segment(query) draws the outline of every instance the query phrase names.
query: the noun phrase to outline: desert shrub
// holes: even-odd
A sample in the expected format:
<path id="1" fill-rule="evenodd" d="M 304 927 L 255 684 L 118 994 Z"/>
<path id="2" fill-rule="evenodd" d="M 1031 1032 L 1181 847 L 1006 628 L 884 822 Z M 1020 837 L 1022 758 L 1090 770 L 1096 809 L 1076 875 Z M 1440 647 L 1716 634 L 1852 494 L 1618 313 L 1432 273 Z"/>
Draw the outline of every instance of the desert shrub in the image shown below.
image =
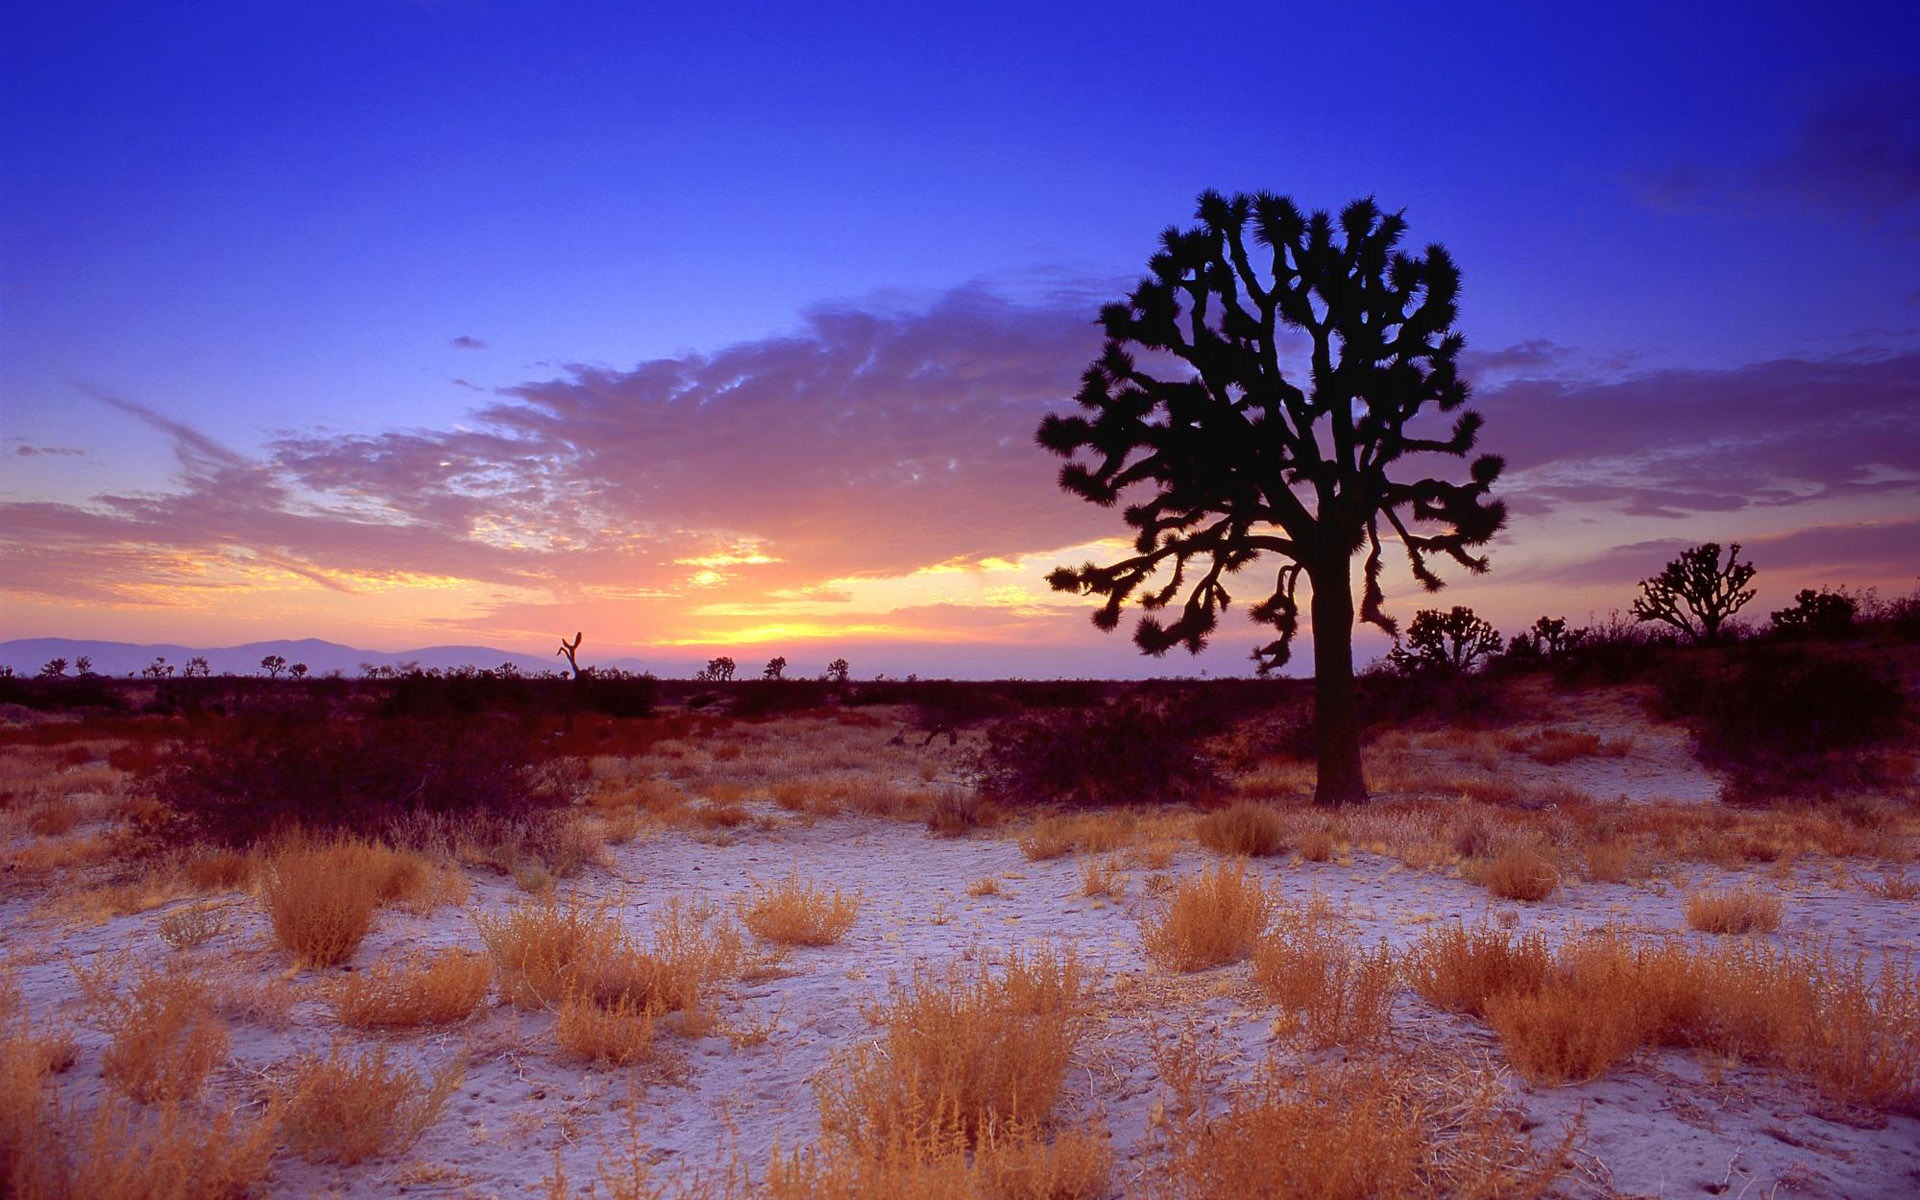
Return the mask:
<path id="1" fill-rule="evenodd" d="M 585 991 L 571 991 L 562 999 L 557 1010 L 554 1030 L 556 1042 L 565 1056 L 574 1060 L 618 1067 L 638 1062 L 651 1052 L 656 1038 L 656 1011 L 644 1000 L 624 993 L 604 1001 Z"/>
<path id="2" fill-rule="evenodd" d="M 381 961 L 368 970 L 344 976 L 334 997 L 340 1022 L 351 1027 L 371 1029 L 400 1029 L 456 1023 L 470 1016 L 486 996 L 493 971 L 486 955 L 472 950 L 451 948 L 433 954 L 412 956 L 400 963 Z"/>
<path id="3" fill-rule="evenodd" d="M 394 881 L 393 856 L 386 848 L 353 838 L 319 843 L 295 842 L 272 856 L 264 867 L 261 894 L 277 943 L 304 966 L 334 966 L 348 961 L 372 926 L 375 913 Z"/>
<path id="4" fill-rule="evenodd" d="M 1205 800 L 1225 787 L 1202 741 L 1218 729 L 1214 721 L 1186 706 L 1157 704 L 1136 696 L 1090 707 L 1031 712 L 993 725 L 978 763 L 978 786 L 982 795 L 997 802 L 1026 805 L 1054 802 L 1083 805 L 1108 805 L 1132 802 L 1188 802 Z"/>
<path id="5" fill-rule="evenodd" d="M 853 925 L 860 907 L 860 897 L 817 886 L 801 878 L 797 869 L 786 879 L 774 884 L 756 884 L 754 895 L 739 900 L 740 921 L 756 936 L 775 944 L 820 946 L 839 942 Z"/>
<path id="6" fill-rule="evenodd" d="M 1367 952 L 1338 925 L 1338 920 L 1322 898 L 1316 897 L 1305 906 L 1278 904 L 1268 932 L 1257 941 L 1252 952 L 1254 982 L 1272 1001 L 1287 1011 L 1301 1037 L 1314 1048 L 1344 1045 L 1354 1049 L 1367 1048 L 1384 1036 L 1397 973 L 1386 945 Z"/>
<path id="7" fill-rule="evenodd" d="M 1746 888 L 1734 888 L 1722 891 L 1703 890 L 1689 893 L 1685 902 L 1685 916 L 1690 927 L 1703 932 L 1718 934 L 1744 934 L 1754 932 L 1771 932 L 1778 929 L 1783 907 L 1780 896 Z"/>
<path id="8" fill-rule="evenodd" d="M 1196 837 L 1202 846 L 1221 854 L 1248 856 L 1269 856 L 1281 853 L 1286 849 L 1284 820 L 1271 806 L 1242 801 L 1224 809 L 1209 813 L 1199 820 L 1195 828 Z"/>
<path id="9" fill-rule="evenodd" d="M 305 1157 L 351 1165 L 368 1158 L 397 1154 L 407 1149 L 438 1118 L 464 1078 L 464 1062 L 457 1058 L 427 1079 L 409 1064 L 391 1062 L 389 1048 L 383 1045 L 353 1055 L 336 1043 L 325 1056 L 312 1052 L 297 1060 L 279 1090 L 278 1099 L 288 1146 Z"/>
<path id="10" fill-rule="evenodd" d="M 655 920 L 650 944 L 637 943 L 607 911 L 570 904 L 563 907 L 550 897 L 514 906 L 502 915 L 478 915 L 475 920 L 490 954 L 503 997 L 520 1008 L 561 1010 L 566 1004 L 589 1002 L 612 1014 L 624 1008 L 656 1018 L 671 1014 L 694 1020 L 710 989 L 738 968 L 742 950 L 737 930 L 713 920 L 711 911 L 672 900 Z"/>
<path id="11" fill-rule="evenodd" d="M 184 950 L 204 944 L 224 931 L 226 927 L 225 917 L 220 911 L 201 904 L 189 904 L 163 915 L 157 925 L 158 934 L 167 945 L 176 950 Z"/>
<path id="12" fill-rule="evenodd" d="M 955 837 L 980 826 L 986 816 L 986 806 L 977 794 L 966 792 L 944 792 L 936 795 L 926 806 L 925 823 L 929 831 L 937 836 Z"/>
<path id="13" fill-rule="evenodd" d="M 1144 944 L 1148 956 L 1171 970 L 1188 973 L 1247 958 L 1269 920 L 1273 903 L 1257 878 L 1250 878 L 1238 862 L 1220 864 L 1208 871 L 1179 881 L 1165 907 L 1142 923 Z"/>
<path id="14" fill-rule="evenodd" d="M 112 1033 L 102 1057 L 102 1074 L 117 1090 L 140 1102 L 187 1102 L 198 1098 L 210 1073 L 227 1059 L 232 1039 L 225 1025 L 212 1010 L 210 987 L 204 980 L 181 971 L 140 967 L 125 993 L 112 990 L 104 975 L 80 981 L 90 996 L 96 1016 Z"/>
<path id="15" fill-rule="evenodd" d="M 1536 931 L 1517 936 L 1485 925 L 1470 929 L 1458 923 L 1435 928 L 1416 941 L 1403 960 L 1402 969 L 1407 982 L 1427 1001 L 1445 1010 L 1485 1016 L 1487 1000 L 1498 993 L 1536 991 L 1547 979 L 1553 956 L 1544 936 Z"/>
<path id="16" fill-rule="evenodd" d="M 1532 902 L 1546 899 L 1558 887 L 1559 873 L 1553 864 L 1537 851 L 1515 846 L 1475 869 L 1476 880 L 1499 898 Z"/>
<path id="17" fill-rule="evenodd" d="M 767 1200 L 977 1200 L 1092 1200 L 1109 1195 L 1113 1155 L 1106 1136 L 1097 1129 L 1068 1129 L 1049 1137 L 1029 1123 L 1015 1122 L 989 1132 L 972 1151 L 934 1138 L 916 1142 L 904 1138 L 879 1146 L 856 1146 L 838 1138 L 801 1152 L 775 1158 L 766 1169 L 764 1189 Z"/>
<path id="18" fill-rule="evenodd" d="M 1843 650 L 1761 645 L 1745 647 L 1727 661 L 1693 657 L 1684 668 L 1663 675 L 1660 701 L 1668 714 L 1688 718 L 1695 734 L 1699 759 L 1731 774 L 1735 798 L 1758 795 L 1776 787 L 1849 785 L 1871 780 L 1874 761 L 1864 752 L 1896 735 L 1905 725 L 1910 703 L 1898 679 L 1881 664 Z"/>
<path id="19" fill-rule="evenodd" d="M 1042 817 L 1017 836 L 1016 841 L 1025 857 L 1032 861 L 1045 861 L 1072 853 L 1105 853 L 1132 842 L 1138 824 L 1130 813 L 1075 813 L 1062 815 L 1050 814 Z"/>
<path id="20" fill-rule="evenodd" d="M 412 813 L 527 818 L 564 799 L 552 787 L 540 787 L 529 772 L 532 759 L 527 739 L 513 723 L 499 718 L 435 718 L 356 716 L 311 703 L 217 720 L 186 741 L 148 778 L 149 787 L 197 837 L 220 845 L 243 847 L 289 825 L 378 836 L 396 818 Z"/>
<path id="21" fill-rule="evenodd" d="M 918 968 L 908 984 L 898 986 L 879 1018 L 883 1031 L 880 1041 L 840 1052 L 816 1083 L 824 1136 L 855 1146 L 975 1146 L 994 1132 L 1022 1122 L 1039 1123 L 1050 1115 L 1064 1086 L 1067 1066 L 1085 1026 L 1087 981 L 1076 957 L 1042 950 L 1029 956 L 1011 955 L 999 971 Z"/>
<path id="22" fill-rule="evenodd" d="M 1771 621 L 1776 635 L 1786 637 L 1845 638 L 1853 629 L 1858 609 L 1857 600 L 1842 591 L 1803 589 L 1796 595 L 1794 605 L 1771 613 Z"/>
<path id="23" fill-rule="evenodd" d="M 1159 1200 L 1364 1200 L 1436 1196 L 1537 1197 L 1551 1194 L 1563 1166 L 1565 1144 L 1543 1152 L 1534 1146 L 1525 1125 L 1503 1100 L 1499 1079 L 1488 1071 L 1426 1071 L 1400 1060 L 1333 1067 L 1311 1066 L 1290 1073 L 1271 1060 L 1250 1083 L 1232 1089 L 1223 1104 L 1210 1102 L 1195 1083 L 1205 1072 L 1176 1062 L 1162 1074 L 1175 1080 L 1164 1163 L 1147 1179 L 1140 1194 Z"/>
<path id="24" fill-rule="evenodd" d="M 277 1112 L 249 1120 L 224 1111 L 208 1118 L 192 1107 L 174 1101 L 147 1107 L 116 1099 L 102 1103 L 85 1125 L 74 1119 L 45 1130 L 34 1155 L 8 1180 L 0 1180 L 0 1193 L 32 1200 L 238 1200 L 259 1194 L 281 1140 Z"/>

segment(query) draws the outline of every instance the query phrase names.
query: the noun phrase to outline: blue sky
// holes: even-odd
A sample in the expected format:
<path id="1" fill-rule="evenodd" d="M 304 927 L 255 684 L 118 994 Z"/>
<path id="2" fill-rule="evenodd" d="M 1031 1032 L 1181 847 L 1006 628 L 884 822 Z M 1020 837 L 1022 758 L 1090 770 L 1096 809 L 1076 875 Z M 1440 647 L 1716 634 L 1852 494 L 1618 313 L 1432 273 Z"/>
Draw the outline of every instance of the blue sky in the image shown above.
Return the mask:
<path id="1" fill-rule="evenodd" d="M 1614 496 L 1574 509 L 1562 445 L 1518 483 L 1523 518 L 1509 535 L 1515 594 L 1462 591 L 1497 609 L 1552 602 L 1541 572 L 1605 577 L 1567 591 L 1569 605 L 1624 604 L 1646 563 L 1692 541 L 1878 527 L 1880 552 L 1775 572 L 1775 580 L 1902 584 L 1918 555 L 1899 549 L 1920 455 L 1900 360 L 1920 351 L 1920 22 L 1912 5 L 1222 5 L 876 6 L 516 5 L 415 3 L 8 6 L 0 30 L 0 451 L 0 529 L 12 564 L 0 635 L 333 636 L 385 646 L 488 639 L 517 645 L 580 611 L 636 649 L 665 627 L 689 654 L 756 630 L 775 641 L 983 638 L 1008 606 L 1034 610 L 1005 645 L 1073 644 L 1082 662 L 1127 666 L 1128 647 L 1069 625 L 989 570 L 965 590 L 920 592 L 914 569 L 1043 559 L 1102 535 L 1098 517 L 1047 491 L 1053 464 L 1023 447 L 955 487 L 1004 491 L 1026 469 L 1048 520 L 942 502 L 984 525 L 956 534 L 888 531 L 888 555 L 821 551 L 868 536 L 832 480 L 794 477 L 752 447 L 764 408 L 661 428 L 605 419 L 646 403 L 622 391 L 665 363 L 724 392 L 716 361 L 791 401 L 801 453 L 811 411 L 846 407 L 774 349 L 838 346 L 821 314 L 876 320 L 948 371 L 1064 397 L 1093 349 L 1077 330 L 1139 273 L 1161 227 L 1188 219 L 1200 189 L 1281 191 L 1322 208 L 1368 193 L 1407 213 L 1415 241 L 1443 241 L 1467 276 L 1460 326 L 1478 354 L 1490 449 L 1535 452 L 1561 423 L 1540 400 L 1662 380 L 1720 398 L 1682 446 L 1656 432 L 1585 465 L 1587 476 L 1691 455 L 1736 478 L 1766 362 L 1843 363 L 1779 428 L 1891 387 L 1855 436 L 1879 458 L 1844 497 L 1821 475 L 1776 504 L 1645 505 Z M 609 478 L 560 517 L 555 496 L 593 473 L 567 455 L 623 437 L 733 484 L 767 510 L 819 512 L 806 530 L 714 501 L 677 505 Z M 423 485 L 460 440 L 498 433 L 500 413 L 596 383 L 614 407 L 510 448 L 462 481 Z M 893 581 L 850 609 L 763 620 L 794 592 Z M 275 481 L 244 514 L 200 501 L 237 492 L 224 470 Z M 918 462 L 939 447 L 880 439 L 874 451 Z M 1016 323 L 1051 336 L 997 359 Z M 937 349 L 944 321 L 983 341 Z M 833 445 L 860 452 L 861 427 L 839 425 Z M 983 384 L 944 403 L 992 405 Z M 1017 435 L 1031 409 L 993 412 Z M 454 515 L 425 493 L 475 500 Z M 546 531 L 509 544 L 498 527 Z"/>

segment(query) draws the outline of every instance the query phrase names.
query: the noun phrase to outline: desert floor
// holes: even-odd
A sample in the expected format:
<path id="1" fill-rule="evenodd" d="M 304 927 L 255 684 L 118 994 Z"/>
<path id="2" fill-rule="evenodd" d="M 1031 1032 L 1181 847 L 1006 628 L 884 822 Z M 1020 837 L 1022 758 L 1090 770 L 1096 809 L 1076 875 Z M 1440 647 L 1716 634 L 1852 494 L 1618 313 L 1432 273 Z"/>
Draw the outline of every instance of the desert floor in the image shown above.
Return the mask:
<path id="1" fill-rule="evenodd" d="M 876 1037 L 877 1012 L 920 972 L 987 966 L 1040 947 L 1072 952 L 1090 977 L 1090 1005 L 1055 1122 L 1104 1130 L 1114 1158 L 1106 1195 L 1150 1193 L 1170 1135 L 1157 1049 L 1185 1035 L 1229 1086 L 1269 1058 L 1337 1063 L 1352 1054 L 1397 1055 L 1435 1070 L 1486 1068 L 1538 1146 L 1556 1146 L 1574 1129 L 1558 1190 L 1571 1195 L 1898 1196 L 1920 1195 L 1920 1122 L 1903 1113 L 1836 1102 L 1792 1071 L 1679 1049 L 1641 1049 L 1596 1079 L 1550 1087 L 1520 1077 L 1485 1022 L 1440 1010 L 1403 985 L 1394 991 L 1386 1040 L 1363 1049 L 1305 1046 L 1242 962 L 1180 974 L 1146 956 L 1142 933 L 1183 880 L 1225 861 L 1193 839 L 1194 812 L 1141 808 L 1097 849 L 1035 858 L 1034 818 L 1008 818 L 956 836 L 934 836 L 914 813 L 872 815 L 834 797 L 868 778 L 919 800 L 962 789 L 965 746 L 889 746 L 905 716 L 885 712 L 849 725 L 827 718 L 785 718 L 591 763 L 582 806 L 602 834 L 597 863 L 551 883 L 469 862 L 443 903 L 387 906 L 345 969 L 298 969 L 277 946 L 255 888 L 151 887 L 150 902 L 98 900 L 107 867 L 35 848 L 104 836 L 118 818 L 112 775 L 84 762 L 65 766 L 78 823 L 52 836 L 12 823 L 0 920 L 0 953 L 20 1020 L 72 1031 L 74 1054 L 51 1081 L 62 1110 L 86 1114 L 111 1093 L 101 1064 L 116 1030 L 81 980 L 108 987 L 147 966 L 218 982 L 231 1045 L 208 1084 L 208 1103 L 252 1112 L 299 1054 L 382 1042 L 427 1073 L 464 1060 L 464 1078 L 438 1118 L 405 1150 L 351 1165 L 280 1151 L 263 1192 L 272 1196 L 521 1196 L 559 1193 L 557 1170 L 582 1195 L 601 1164 L 641 1148 L 659 1186 L 759 1174 L 771 1157 L 812 1146 L 822 1133 L 814 1083 L 841 1052 Z M 1635 842 L 1606 870 L 1587 870 L 1554 824 L 1568 808 L 1602 815 L 1715 808 L 1716 781 L 1687 755 L 1685 730 L 1649 721 L 1631 693 L 1543 697 L 1535 721 L 1489 732 L 1394 733 L 1370 746 L 1370 769 L 1385 798 L 1428 798 L 1430 805 L 1329 822 L 1301 801 L 1308 767 L 1273 763 L 1238 780 L 1242 796 L 1273 803 L 1288 821 L 1290 850 L 1244 863 L 1282 907 L 1320 903 L 1356 945 L 1404 954 L 1432 930 L 1456 922 L 1514 933 L 1543 930 L 1555 944 L 1597 927 L 1709 946 L 1717 937 L 1688 927 L 1689 895 L 1741 889 L 1779 899 L 1778 930 L 1747 935 L 1771 946 L 1813 948 L 1910 975 L 1920 925 L 1906 873 L 1915 845 L 1906 825 L 1837 846 L 1806 822 L 1760 846 L 1762 819 L 1687 833 L 1684 853 Z M 553 1012 L 507 1004 L 496 987 L 475 1015 L 450 1025 L 378 1035 L 341 1026 L 333 999 L 344 974 L 449 946 L 486 949 L 475 918 L 539 902 L 529 886 L 641 932 L 656 927 L 669 903 L 710 907 L 712 922 L 735 922 L 741 900 L 794 877 L 860 901 L 852 927 L 834 944 L 777 948 L 743 934 L 747 962 L 717 990 L 708 1020 L 666 1028 L 644 1061 L 624 1068 L 578 1061 L 557 1048 Z M 1440 801 L 1477 813 L 1492 841 L 1524 836 L 1553 851 L 1559 886 L 1539 902 L 1498 899 L 1480 882 L 1458 824 L 1433 824 Z M 1516 750 L 1541 729 L 1599 735 L 1604 749 L 1551 761 Z M 188 910 L 209 914 L 207 940 L 178 950 L 162 937 L 163 921 Z M 1318 827 L 1332 844 L 1323 862 L 1302 857 L 1298 834 Z"/>

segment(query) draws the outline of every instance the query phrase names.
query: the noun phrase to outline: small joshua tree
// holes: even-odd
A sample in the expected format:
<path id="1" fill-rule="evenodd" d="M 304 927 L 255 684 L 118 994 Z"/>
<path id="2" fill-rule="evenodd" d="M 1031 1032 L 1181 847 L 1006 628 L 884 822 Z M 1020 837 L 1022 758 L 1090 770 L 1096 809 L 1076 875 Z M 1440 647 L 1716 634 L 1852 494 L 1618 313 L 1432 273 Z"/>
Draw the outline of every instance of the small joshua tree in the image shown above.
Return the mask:
<path id="1" fill-rule="evenodd" d="M 288 670 L 290 677 L 297 680 L 305 678 L 309 672 L 309 667 L 304 663 L 296 662 L 291 665 Z"/>
<path id="2" fill-rule="evenodd" d="M 190 678 L 205 678 L 210 676 L 210 666 L 205 656 L 192 656 L 182 670 L 183 677 Z"/>
<path id="3" fill-rule="evenodd" d="M 718 682 L 731 681 L 736 668 L 736 662 L 730 656 L 720 656 L 709 660 L 703 673 L 704 678 Z"/>
<path id="4" fill-rule="evenodd" d="M 775 681 L 782 679 L 784 671 L 787 665 L 787 659 L 783 656 L 776 656 L 768 661 L 763 671 L 763 679 Z"/>
<path id="5" fill-rule="evenodd" d="M 1438 671 L 1450 674 L 1464 673 L 1501 649 L 1502 639 L 1493 626 L 1465 606 L 1455 606 L 1445 612 L 1430 609 L 1418 611 L 1408 626 L 1404 645 L 1396 645 L 1388 660 L 1403 672 Z"/>
<path id="6" fill-rule="evenodd" d="M 82 655 L 77 657 L 74 664 L 77 671 L 82 677 L 93 675 L 91 656 Z"/>
<path id="7" fill-rule="evenodd" d="M 577 654 L 583 639 L 582 633 L 577 631 L 574 639 L 570 642 L 563 638 L 555 655 L 565 656 L 573 679 L 578 680 L 582 673 L 577 661 Z"/>
<path id="8" fill-rule="evenodd" d="M 1845 637 L 1852 629 L 1857 615 L 1857 604 L 1853 598 L 1841 592 L 1824 590 L 1804 589 L 1796 594 L 1794 606 L 1771 613 L 1771 620 L 1777 633 L 1785 636 L 1808 635 L 1829 638 Z"/>
<path id="9" fill-rule="evenodd" d="M 166 662 L 166 656 L 157 656 L 153 662 L 141 670 L 142 675 L 151 678 L 158 679 L 171 677 L 174 673 L 174 667 Z"/>
<path id="10" fill-rule="evenodd" d="M 848 682 L 850 671 L 850 665 L 845 658 L 837 658 L 828 665 L 826 672 L 827 681 L 837 684 L 844 684 Z"/>
<path id="11" fill-rule="evenodd" d="M 62 657 L 51 659 L 40 668 L 38 677 L 51 679 L 64 677 L 68 666 L 68 660 Z"/>
<path id="12" fill-rule="evenodd" d="M 260 660 L 260 667 L 268 674 L 269 678 L 277 679 L 287 666 L 287 661 L 284 656 L 276 654 L 269 654 Z"/>
<path id="13" fill-rule="evenodd" d="M 1755 591 L 1747 587 L 1757 570 L 1751 563 L 1739 563 L 1740 544 L 1731 544 L 1723 566 L 1718 543 L 1705 543 L 1683 552 L 1654 577 L 1640 582 L 1641 596 L 1632 601 L 1632 615 L 1639 621 L 1669 624 L 1697 643 L 1717 642 L 1725 622 L 1754 597 Z"/>

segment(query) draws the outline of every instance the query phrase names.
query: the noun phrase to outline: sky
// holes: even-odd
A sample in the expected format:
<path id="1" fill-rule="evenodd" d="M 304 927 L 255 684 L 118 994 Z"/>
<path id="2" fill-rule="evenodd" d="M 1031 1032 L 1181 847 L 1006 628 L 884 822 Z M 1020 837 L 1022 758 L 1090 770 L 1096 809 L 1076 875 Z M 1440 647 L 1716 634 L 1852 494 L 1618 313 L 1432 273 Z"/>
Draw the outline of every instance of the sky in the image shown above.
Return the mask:
<path id="1" fill-rule="evenodd" d="M 343 0 L 327 3 L 0 5 L 0 638 L 54 636 L 209 645 L 312 635 L 380 651 L 458 642 L 540 653 L 583 630 L 582 661 L 631 654 L 669 669 L 720 654 L 923 676 L 1245 674 L 1262 631 L 1230 619 L 1203 655 L 1147 659 L 1043 581 L 1052 566 L 1117 557 L 1126 534 L 1116 514 L 1067 496 L 1031 435 L 1099 351 L 1098 308 L 1127 294 L 1167 225 L 1190 223 L 1201 190 L 1281 192 L 1312 210 L 1371 195 L 1461 264 L 1463 356 L 1513 519 L 1492 548 L 1492 570 L 1427 596 L 1401 568 L 1386 578 L 1390 613 L 1466 603 L 1510 633 L 1544 614 L 1602 621 L 1684 547 L 1737 541 L 1759 569 L 1755 617 L 1809 586 L 1911 592 L 1920 573 L 1920 16 L 1913 4 L 1389 4 L 712 5 Z"/>

